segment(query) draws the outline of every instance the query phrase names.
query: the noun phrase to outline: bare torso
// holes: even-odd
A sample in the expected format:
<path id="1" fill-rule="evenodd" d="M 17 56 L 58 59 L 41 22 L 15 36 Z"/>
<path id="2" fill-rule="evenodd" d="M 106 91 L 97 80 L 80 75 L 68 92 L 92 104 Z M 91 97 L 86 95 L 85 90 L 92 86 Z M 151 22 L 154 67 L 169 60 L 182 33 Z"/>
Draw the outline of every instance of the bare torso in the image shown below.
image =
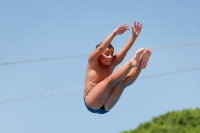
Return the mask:
<path id="1" fill-rule="evenodd" d="M 98 60 L 97 60 L 94 65 L 88 64 L 86 69 L 85 88 L 84 92 L 84 96 L 88 94 L 95 86 L 109 76 L 112 72 L 114 68 L 112 64 L 112 62 L 110 65 L 102 67 L 99 62 Z"/>

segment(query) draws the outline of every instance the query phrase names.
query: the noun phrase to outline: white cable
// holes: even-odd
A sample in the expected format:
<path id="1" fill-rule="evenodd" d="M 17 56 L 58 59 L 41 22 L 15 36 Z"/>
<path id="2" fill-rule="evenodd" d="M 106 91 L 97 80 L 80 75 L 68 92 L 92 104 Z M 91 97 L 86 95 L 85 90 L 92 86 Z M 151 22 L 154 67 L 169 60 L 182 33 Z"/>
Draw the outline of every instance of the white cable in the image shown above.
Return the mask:
<path id="1" fill-rule="evenodd" d="M 51 92 L 47 92 L 39 94 L 28 96 L 27 96 L 16 98 L 5 100 L 0 101 L 0 104 L 8 103 L 13 102 L 24 100 L 26 100 L 36 98 L 47 96 L 59 94 L 64 93 L 75 91 L 83 89 L 83 87 L 75 87 L 77 88 L 68 89 L 60 90 Z"/>
<path id="2" fill-rule="evenodd" d="M 24 63 L 37 62 L 41 61 L 56 60 L 61 59 L 74 58 L 88 56 L 88 54 L 75 54 L 77 55 L 73 55 L 59 56 L 51 57 L 43 58 L 33 59 L 21 60 L 15 61 L 1 62 L 0 65 L 11 65 Z"/>
<path id="3" fill-rule="evenodd" d="M 74 91 L 81 90 L 85 87 L 83 86 L 74 88 L 70 89 L 67 89 L 61 90 L 50 92 L 43 93 L 30 96 L 26 96 L 18 98 L 11 98 L 13 99 L 4 100 L 0 101 L 0 104 L 3 104 L 13 102 L 24 100 L 26 100 L 36 98 L 47 96 L 58 94 L 71 92 Z M 139 77 L 138 80 L 144 79 L 157 77 L 162 76 L 173 74 L 181 73 L 183 72 L 192 71 L 200 69 L 200 66 L 196 66 L 198 67 L 194 67 L 185 69 L 181 69 L 173 71 L 165 72 L 163 73 L 155 74 L 144 76 Z"/>
<path id="4" fill-rule="evenodd" d="M 3 65 L 11 65 L 24 63 L 37 62 L 42 61 L 55 60 L 64 59 L 71 58 L 75 58 L 89 56 L 89 54 L 76 54 L 74 55 L 58 56 L 43 58 L 34 59 L 20 60 L 14 61 L 0 62 L 0 66 Z M 187 46 L 195 46 L 200 45 L 200 41 L 199 43 L 195 43 L 183 44 L 170 45 L 162 46 L 158 46 L 150 47 L 151 51 L 152 50 L 166 49 L 171 48 L 185 47 Z"/>

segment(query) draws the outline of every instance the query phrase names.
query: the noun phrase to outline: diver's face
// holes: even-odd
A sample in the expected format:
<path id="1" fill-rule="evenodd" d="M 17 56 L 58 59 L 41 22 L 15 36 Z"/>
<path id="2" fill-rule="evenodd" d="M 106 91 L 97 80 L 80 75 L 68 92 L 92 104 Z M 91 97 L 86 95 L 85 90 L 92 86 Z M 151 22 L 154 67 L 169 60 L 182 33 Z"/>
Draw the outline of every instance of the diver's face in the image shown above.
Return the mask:
<path id="1" fill-rule="evenodd" d="M 106 48 L 102 54 L 101 54 L 99 58 L 100 62 L 104 64 L 105 65 L 110 65 L 112 63 L 113 59 L 114 49 L 112 48 Z"/>

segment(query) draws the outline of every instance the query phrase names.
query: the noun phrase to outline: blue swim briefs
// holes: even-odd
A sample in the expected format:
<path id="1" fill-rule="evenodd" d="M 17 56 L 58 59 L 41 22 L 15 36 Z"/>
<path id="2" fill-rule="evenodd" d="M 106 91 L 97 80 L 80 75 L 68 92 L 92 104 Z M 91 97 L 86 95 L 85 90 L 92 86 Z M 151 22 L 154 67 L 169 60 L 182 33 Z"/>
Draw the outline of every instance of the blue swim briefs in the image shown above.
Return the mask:
<path id="1" fill-rule="evenodd" d="M 85 99 L 86 95 L 84 98 L 84 102 L 86 107 L 90 112 L 100 114 L 104 114 L 108 112 L 107 110 L 106 112 L 104 105 L 100 108 L 95 110 L 96 109 L 92 109 L 86 105 Z"/>

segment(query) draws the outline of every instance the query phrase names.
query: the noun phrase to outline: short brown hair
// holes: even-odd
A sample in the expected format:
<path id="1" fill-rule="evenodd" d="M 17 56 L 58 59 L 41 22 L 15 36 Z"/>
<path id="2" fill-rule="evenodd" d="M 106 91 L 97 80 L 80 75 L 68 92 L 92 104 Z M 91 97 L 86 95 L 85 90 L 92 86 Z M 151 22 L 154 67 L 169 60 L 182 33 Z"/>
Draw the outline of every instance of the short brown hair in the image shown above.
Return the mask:
<path id="1" fill-rule="evenodd" d="M 106 47 L 110 49 L 111 48 L 115 49 L 114 48 L 112 44 L 110 44 Z M 98 48 L 102 42 L 100 42 L 100 43 L 96 45 L 96 48 Z"/>

